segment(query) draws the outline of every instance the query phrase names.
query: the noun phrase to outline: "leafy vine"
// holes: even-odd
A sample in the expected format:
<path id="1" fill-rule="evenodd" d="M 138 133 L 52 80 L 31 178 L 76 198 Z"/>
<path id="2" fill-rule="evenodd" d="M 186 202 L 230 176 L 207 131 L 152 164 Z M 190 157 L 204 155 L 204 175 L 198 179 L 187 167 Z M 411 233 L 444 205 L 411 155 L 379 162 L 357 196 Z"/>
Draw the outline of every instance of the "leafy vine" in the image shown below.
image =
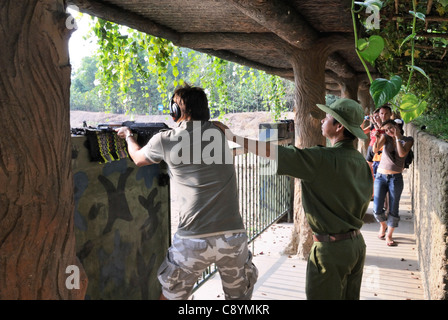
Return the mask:
<path id="1" fill-rule="evenodd" d="M 358 39 L 357 22 L 355 15 L 360 13 L 363 9 L 367 12 L 373 12 L 378 20 L 379 14 L 385 3 L 379 0 L 367 0 L 360 2 L 352 0 L 351 12 L 355 38 L 355 50 L 367 73 L 371 84 L 370 88 L 370 92 L 376 108 L 377 108 L 389 102 L 395 111 L 399 111 L 403 121 L 408 122 L 420 116 L 426 109 L 428 104 L 427 99 L 431 92 L 431 79 L 421 67 L 415 65 L 414 55 L 415 53 L 415 40 L 417 36 L 417 31 L 416 27 L 417 19 L 425 21 L 425 14 L 416 10 L 416 0 L 412 0 L 413 9 L 408 12 L 412 16 L 411 33 L 400 42 L 400 51 L 405 44 L 409 43 L 411 47 L 410 53 L 411 59 L 410 64 L 406 65 L 409 75 L 405 85 L 400 75 L 392 74 L 389 79 L 383 78 L 373 79 L 366 63 L 367 62 L 374 66 L 376 60 L 384 50 L 385 40 L 381 35 L 373 35 L 368 38 Z M 424 76 L 427 81 L 427 89 L 425 93 L 419 94 L 412 92 L 411 83 L 415 71 Z"/>
<path id="2" fill-rule="evenodd" d="M 163 98 L 167 98 L 167 89 L 166 74 L 171 64 L 172 68 L 172 74 L 175 79 L 175 84 L 177 84 L 177 77 L 179 73 L 176 66 L 179 60 L 175 52 L 176 49 L 171 42 L 161 38 L 154 37 L 144 33 L 139 32 L 133 29 L 122 27 L 117 24 L 97 18 L 94 18 L 95 22 L 92 28 L 93 33 L 96 37 L 99 48 L 98 53 L 99 60 L 98 67 L 98 77 L 103 88 L 102 95 L 105 99 L 105 104 L 110 105 L 111 90 L 116 82 L 118 85 L 118 95 L 125 106 L 126 112 L 130 111 L 128 97 L 127 93 L 134 81 L 145 82 L 154 73 L 157 77 L 158 89 Z M 138 72 L 139 78 L 134 79 L 133 67 Z M 142 52 L 146 53 L 141 58 L 138 54 Z"/>
<path id="3" fill-rule="evenodd" d="M 169 95 L 178 85 L 186 82 L 204 87 L 208 93 L 212 115 L 217 115 L 221 118 L 229 109 L 240 109 L 240 106 L 234 106 L 234 102 L 230 94 L 232 83 L 241 83 L 244 89 L 262 97 L 263 102 L 273 113 L 275 120 L 278 120 L 282 112 L 286 110 L 284 80 L 258 71 L 256 77 L 253 70 L 247 71 L 247 68 L 216 57 L 203 54 L 193 51 L 188 51 L 188 71 L 179 69 L 184 52 L 167 40 L 153 36 L 97 18 L 92 17 L 94 22 L 92 26 L 91 37 L 96 40 L 99 48 L 97 53 L 99 62 L 97 76 L 101 84 L 101 94 L 107 107 L 111 102 L 112 90 L 117 90 L 121 105 L 123 105 L 126 112 L 132 111 L 133 102 L 129 94 L 135 81 L 145 84 L 154 75 L 157 79 L 157 89 L 165 102 L 162 104 L 167 105 Z M 228 79 L 229 68 L 233 68 L 233 77 Z M 145 90 L 149 90 L 148 86 L 143 86 Z"/>

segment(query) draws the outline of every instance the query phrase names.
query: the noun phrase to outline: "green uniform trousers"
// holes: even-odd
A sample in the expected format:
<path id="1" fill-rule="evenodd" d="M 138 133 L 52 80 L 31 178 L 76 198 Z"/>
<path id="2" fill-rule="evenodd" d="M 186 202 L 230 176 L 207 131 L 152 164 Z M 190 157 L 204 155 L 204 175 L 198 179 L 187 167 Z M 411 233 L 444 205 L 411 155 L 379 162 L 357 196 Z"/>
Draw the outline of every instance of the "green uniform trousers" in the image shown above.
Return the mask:
<path id="1" fill-rule="evenodd" d="M 307 299 L 312 300 L 333 300 L 337 299 L 350 300 L 359 300 L 364 265 L 366 253 L 366 246 L 361 233 L 356 238 L 332 242 L 314 242 L 308 261 L 307 267 L 306 290 Z"/>

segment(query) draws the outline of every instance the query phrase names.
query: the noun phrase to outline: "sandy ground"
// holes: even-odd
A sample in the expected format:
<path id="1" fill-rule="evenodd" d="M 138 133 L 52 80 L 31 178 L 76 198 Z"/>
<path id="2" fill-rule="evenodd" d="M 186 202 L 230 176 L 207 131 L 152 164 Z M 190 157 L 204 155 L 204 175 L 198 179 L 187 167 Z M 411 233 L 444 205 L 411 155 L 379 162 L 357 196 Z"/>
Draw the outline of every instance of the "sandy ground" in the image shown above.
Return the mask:
<path id="1" fill-rule="evenodd" d="M 165 122 L 169 127 L 173 127 L 175 124 L 169 115 L 134 115 L 116 114 L 99 112 L 71 111 L 70 114 L 70 123 L 72 128 L 81 128 L 83 125 L 83 121 L 86 121 L 87 126 L 96 127 L 98 124 L 111 122 L 114 123 L 120 123 L 125 121 L 146 122 Z M 223 116 L 221 122 L 225 123 L 235 134 L 253 138 L 258 136 L 258 127 L 260 123 L 265 123 L 274 122 L 274 118 L 270 112 L 250 112 L 246 113 L 230 113 Z M 293 119 L 293 112 L 283 113 L 280 119 Z"/>

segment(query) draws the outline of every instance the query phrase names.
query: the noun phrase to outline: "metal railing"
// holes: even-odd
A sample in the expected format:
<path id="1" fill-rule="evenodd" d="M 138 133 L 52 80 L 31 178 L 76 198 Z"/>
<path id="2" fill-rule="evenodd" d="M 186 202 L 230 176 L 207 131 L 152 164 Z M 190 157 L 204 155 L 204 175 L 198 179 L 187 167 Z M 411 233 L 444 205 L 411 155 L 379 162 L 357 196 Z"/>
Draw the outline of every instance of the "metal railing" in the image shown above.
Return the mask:
<path id="1" fill-rule="evenodd" d="M 254 154 L 245 152 L 241 146 L 233 149 L 239 199 L 240 210 L 249 240 L 253 248 L 253 242 L 259 235 L 273 224 L 286 215 L 290 218 L 292 214 L 293 188 L 293 182 L 291 177 L 276 174 L 276 163 L 258 156 Z M 217 270 L 214 264 L 205 270 L 196 285 L 195 290 L 208 280 Z M 293 139 L 284 139 L 276 142 L 281 145 L 286 145 L 291 143 Z"/>
<path id="2" fill-rule="evenodd" d="M 276 163 L 258 156 L 251 153 L 244 153 L 243 148 L 238 148 L 234 159 L 239 195 L 239 200 L 240 210 L 249 239 L 249 244 L 271 225 L 287 214 L 291 214 L 292 200 L 292 191 L 291 178 L 288 176 L 281 176 L 276 174 Z"/>

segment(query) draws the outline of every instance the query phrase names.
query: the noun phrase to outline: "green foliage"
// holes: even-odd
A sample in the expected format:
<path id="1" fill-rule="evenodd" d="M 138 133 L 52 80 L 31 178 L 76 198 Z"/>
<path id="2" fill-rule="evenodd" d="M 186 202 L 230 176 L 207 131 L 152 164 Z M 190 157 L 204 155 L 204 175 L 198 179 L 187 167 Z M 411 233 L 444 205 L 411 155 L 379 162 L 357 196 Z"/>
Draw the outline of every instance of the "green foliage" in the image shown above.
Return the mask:
<path id="1" fill-rule="evenodd" d="M 157 105 L 161 104 L 167 106 L 172 93 L 177 86 L 186 83 L 203 87 L 207 93 L 212 116 L 219 117 L 228 112 L 259 111 L 272 111 L 276 120 L 291 104 L 287 95 L 294 91 L 293 83 L 271 75 L 191 50 L 177 47 L 167 40 L 155 37 L 93 17 L 92 30 L 89 37 L 97 41 L 99 48 L 95 58 L 84 60 L 79 72 L 73 75 L 72 97 L 71 102 L 72 108 L 85 110 L 88 104 L 99 111 L 142 113 L 158 114 Z M 94 105 L 94 96 L 103 101 L 103 106 Z M 92 67 L 95 60 L 97 73 L 92 77 Z M 88 71 L 89 75 L 88 81 L 81 76 Z M 169 112 L 165 106 L 164 113 Z"/>
<path id="2" fill-rule="evenodd" d="M 440 139 L 448 142 L 448 109 L 435 109 L 431 110 L 428 108 L 429 110 L 414 120 L 413 123 L 423 130 L 426 131 Z"/>
<path id="3" fill-rule="evenodd" d="M 370 88 L 370 92 L 376 108 L 378 108 L 385 104 L 396 96 L 400 92 L 401 88 L 402 81 L 401 76 L 393 75 L 390 80 L 379 78 L 375 79 L 371 84 Z"/>
<path id="4" fill-rule="evenodd" d="M 374 66 L 374 64 L 375 60 L 379 57 L 384 48 L 384 40 L 381 36 L 373 35 L 366 39 L 359 39 L 358 44 L 358 50 L 361 57 L 372 65 Z"/>
<path id="5" fill-rule="evenodd" d="M 146 82 L 152 74 L 156 76 L 157 88 L 165 100 L 167 99 L 167 73 L 169 69 L 174 78 L 178 76 L 177 64 L 179 59 L 174 52 L 175 49 L 171 42 L 161 38 L 157 38 L 98 18 L 94 18 L 94 24 L 92 30 L 100 49 L 97 53 L 98 57 L 98 69 L 97 76 L 103 89 L 101 93 L 105 100 L 105 105 L 110 107 L 112 90 L 115 88 L 118 93 L 118 97 L 126 112 L 130 111 L 132 102 L 129 98 L 129 92 L 135 92 L 132 86 L 136 81 L 142 83 Z M 144 87 L 143 94 L 147 96 L 146 87 Z M 141 55 L 144 51 L 145 55 Z"/>
<path id="6" fill-rule="evenodd" d="M 405 123 L 415 119 L 431 108 L 447 108 L 447 93 L 442 90 L 447 80 L 446 64 L 439 64 L 438 68 L 434 68 L 434 52 L 437 52 L 437 48 L 446 48 L 447 43 L 446 39 L 434 37 L 426 38 L 418 35 L 424 32 L 427 24 L 425 15 L 426 9 L 426 3 L 421 4 L 414 0 L 404 3 L 400 2 L 396 9 L 394 1 L 377 1 L 367 0 L 363 2 L 352 1 L 352 16 L 355 34 L 355 49 L 368 74 L 371 84 L 370 92 L 377 108 L 385 103 L 390 103 L 395 111 L 399 111 Z M 366 9 L 375 13 L 381 11 L 381 18 L 388 17 L 381 21 L 381 26 L 377 28 L 367 28 L 361 32 L 357 32 L 357 23 L 364 20 Z M 366 61 L 377 68 L 381 74 L 389 79 L 380 78 L 375 80 L 371 78 Z M 430 33 L 447 32 L 447 22 L 441 22 L 436 24 L 432 23 Z M 439 15 L 445 15 L 445 1 L 437 1 L 440 3 L 434 4 Z M 423 53 L 421 48 L 426 48 L 429 53 Z M 366 25 L 371 15 L 364 21 Z M 444 56 L 438 57 L 441 61 Z M 427 49 L 432 47 L 436 50 Z M 396 19 L 391 19 L 394 15 Z"/>
<path id="7" fill-rule="evenodd" d="M 414 119 L 421 115 L 426 109 L 427 105 L 427 101 L 420 100 L 413 94 L 408 93 L 408 94 L 403 95 L 401 102 L 400 108 L 403 121 L 405 122 L 409 122 Z"/>

